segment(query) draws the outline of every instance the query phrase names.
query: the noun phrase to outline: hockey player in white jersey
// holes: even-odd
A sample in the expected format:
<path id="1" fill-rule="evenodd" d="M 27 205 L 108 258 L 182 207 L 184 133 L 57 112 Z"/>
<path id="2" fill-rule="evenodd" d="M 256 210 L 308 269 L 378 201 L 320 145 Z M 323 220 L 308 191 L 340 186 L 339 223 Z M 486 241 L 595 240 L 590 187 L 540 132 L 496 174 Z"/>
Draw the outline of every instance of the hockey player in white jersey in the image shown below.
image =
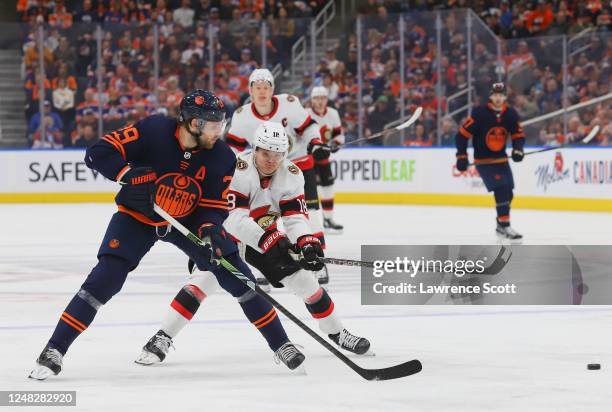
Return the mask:
<path id="1" fill-rule="evenodd" d="M 321 140 L 331 148 L 331 153 L 335 153 L 344 142 L 345 138 L 342 132 L 342 127 L 339 114 L 336 109 L 327 106 L 328 102 L 328 90 L 323 86 L 315 86 L 311 92 L 311 107 L 307 109 L 312 119 L 316 121 L 319 127 Z M 326 232 L 340 234 L 344 228 L 334 220 L 334 180 L 331 168 L 329 157 L 324 159 L 315 161 L 315 169 L 318 177 L 319 191 L 323 217 L 323 225 Z"/>
<path id="2" fill-rule="evenodd" d="M 247 263 L 257 268 L 276 287 L 285 287 L 302 299 L 313 318 L 317 319 L 320 330 L 324 333 L 342 349 L 358 354 L 365 354 L 369 350 L 370 342 L 365 338 L 354 335 L 347 331 L 336 313 L 332 299 L 318 283 L 311 272 L 323 266 L 319 258 L 324 257 L 320 242 L 312 233 L 308 220 L 303 188 L 304 181 L 302 172 L 286 156 L 289 143 L 283 125 L 265 121 L 257 128 L 253 142 L 253 151 L 238 155 L 235 175 L 229 187 L 228 197 L 230 212 L 223 225 L 226 231 L 243 245 Z M 161 330 L 148 341 L 136 362 L 147 365 L 163 361 L 173 343 L 171 338 L 175 337 L 191 318 L 171 305 Z M 190 276 L 188 286 L 197 289 L 203 297 L 210 295 L 216 287 L 216 280 L 210 272 L 196 272 Z M 302 257 L 298 261 L 292 257 L 292 253 Z M 282 232 L 278 225 L 281 221 L 283 226 Z"/>
<path id="3" fill-rule="evenodd" d="M 285 127 L 289 140 L 289 148 L 288 157 L 303 173 L 305 181 L 304 187 L 306 204 L 309 211 L 309 218 L 313 231 L 313 235 L 319 239 L 325 249 L 325 240 L 323 232 L 323 225 L 317 189 L 316 174 L 314 167 L 315 162 L 328 160 L 330 155 L 330 147 L 321 141 L 319 127 L 301 104 L 297 97 L 287 94 L 274 95 L 274 79 L 270 71 L 266 69 L 255 69 L 249 77 L 249 90 L 251 102 L 240 107 L 234 112 L 226 138 L 226 142 L 237 152 L 244 151 L 253 141 L 255 131 L 261 122 L 268 121 L 280 123 Z M 328 283 L 329 278 L 326 266 L 316 274 L 320 284 Z"/>

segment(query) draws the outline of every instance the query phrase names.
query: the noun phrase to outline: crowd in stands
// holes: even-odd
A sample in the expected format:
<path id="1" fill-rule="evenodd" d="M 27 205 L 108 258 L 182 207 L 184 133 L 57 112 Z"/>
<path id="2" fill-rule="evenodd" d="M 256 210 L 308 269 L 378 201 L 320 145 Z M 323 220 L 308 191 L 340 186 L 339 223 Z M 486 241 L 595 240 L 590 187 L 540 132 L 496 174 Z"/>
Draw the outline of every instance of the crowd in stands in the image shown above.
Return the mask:
<path id="1" fill-rule="evenodd" d="M 308 17 L 315 15 L 327 1 L 255 0 L 80 0 L 19 0 L 17 6 L 24 25 L 24 61 L 29 133 L 34 147 L 58 147 L 88 144 L 97 133 L 100 118 L 104 132 L 157 111 L 173 114 L 184 92 L 196 87 L 208 88 L 211 82 L 209 62 L 213 51 L 213 87 L 232 111 L 247 98 L 247 75 L 263 63 L 260 23 L 266 20 L 268 32 L 264 46 L 269 69 L 278 63 L 289 69 L 291 44 L 307 29 Z M 610 93 L 610 73 L 612 62 L 612 36 L 610 32 L 610 5 L 600 1 L 565 1 L 369 0 L 358 9 L 363 16 L 361 37 L 363 130 L 366 136 L 382 129 L 388 123 L 399 118 L 402 107 L 407 115 L 420 105 L 425 109 L 420 121 L 399 144 L 425 146 L 437 144 L 439 122 L 442 145 L 453 145 L 456 128 L 468 111 L 453 112 L 469 103 L 467 93 L 448 99 L 468 86 L 467 11 L 456 9 L 471 7 L 480 19 L 472 33 L 472 104 L 484 103 L 491 83 L 501 78 L 508 84 L 510 104 L 515 106 L 524 120 L 553 111 L 567 106 Z M 339 109 L 348 139 L 357 137 L 359 117 L 358 38 L 353 25 L 340 40 L 342 46 L 329 47 L 313 72 L 306 72 L 296 93 L 307 105 L 310 89 L 315 85 L 325 85 L 330 92 L 330 103 Z M 600 142 L 611 144 L 612 109 L 608 101 L 568 115 L 568 135 L 564 137 L 559 118 L 535 125 L 528 135 L 537 138 L 529 143 L 552 143 L 581 136 L 596 122 L 601 125 Z M 442 16 L 441 97 L 436 97 L 437 67 L 436 9 Z M 576 35 L 591 30 L 568 48 L 567 90 L 563 90 L 562 34 Z M 401 98 L 399 12 L 404 20 L 404 102 Z M 104 23 L 100 54 L 101 64 L 97 67 L 97 41 L 93 23 Z M 44 107 L 47 142 L 37 140 L 40 121 L 39 107 Z M 40 22 L 47 22 L 42 57 L 35 33 Z M 159 63 L 157 80 L 154 74 L 155 31 L 153 23 L 157 24 Z M 45 69 L 45 96 L 39 96 L 41 59 Z M 501 38 L 501 59 L 498 63 L 495 34 Z M 444 116 L 438 121 L 438 106 Z M 371 144 L 390 143 L 379 139 Z"/>
<path id="2" fill-rule="evenodd" d="M 287 69 L 290 59 L 291 44 L 305 31 L 310 18 L 324 6 L 326 1 L 264 0 L 18 0 L 17 5 L 18 16 L 23 25 L 23 51 L 27 102 L 26 115 L 29 126 L 29 139 L 34 147 L 68 147 L 89 141 L 90 131 L 98 132 L 100 119 L 103 132 L 140 119 L 154 112 L 176 114 L 178 104 L 185 92 L 197 87 L 208 88 L 212 85 L 231 111 L 243 102 L 247 94 L 247 79 L 252 70 L 262 65 L 264 47 L 268 69 L 280 64 Z M 44 109 L 45 139 L 41 140 L 39 112 Z M 267 22 L 266 42 L 262 45 L 261 24 Z M 44 27 L 44 39 L 41 47 L 37 34 L 40 27 Z M 155 76 L 155 52 L 159 55 L 158 76 Z M 209 65 L 212 56 L 215 62 L 212 80 Z M 41 79 L 40 61 L 43 61 L 45 79 Z M 102 27 L 101 38 L 97 38 L 97 26 Z M 41 80 L 45 91 L 44 96 L 39 91 Z"/>

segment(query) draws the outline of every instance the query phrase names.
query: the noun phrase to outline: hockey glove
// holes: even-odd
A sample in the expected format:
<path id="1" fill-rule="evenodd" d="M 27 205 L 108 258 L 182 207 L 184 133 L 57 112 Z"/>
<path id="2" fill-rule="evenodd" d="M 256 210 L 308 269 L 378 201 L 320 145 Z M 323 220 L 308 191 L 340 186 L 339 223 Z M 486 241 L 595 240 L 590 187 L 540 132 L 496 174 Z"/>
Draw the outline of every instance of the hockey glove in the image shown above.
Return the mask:
<path id="1" fill-rule="evenodd" d="M 524 153 L 522 150 L 518 149 L 513 149 L 512 152 L 512 158 L 514 162 L 520 162 L 522 161 L 524 157 Z"/>
<path id="2" fill-rule="evenodd" d="M 291 257 L 290 253 L 293 249 L 292 245 L 284 234 L 276 230 L 269 230 L 263 234 L 259 241 L 259 245 L 262 250 L 267 262 L 270 266 L 270 270 L 261 270 L 262 274 L 267 278 L 274 287 L 282 287 L 281 280 L 290 275 L 296 272 L 300 269 L 300 265 Z"/>
<path id="3" fill-rule="evenodd" d="M 468 160 L 467 155 L 457 155 L 456 164 L 456 166 L 457 170 L 462 172 L 467 170 L 468 166 Z"/>
<path id="4" fill-rule="evenodd" d="M 156 187 L 155 183 L 157 176 L 154 170 L 149 167 L 137 167 L 127 171 L 122 177 L 119 182 L 122 186 L 115 198 L 115 202 L 130 209 L 141 213 L 148 217 L 154 217 L 154 212 L 153 207 Z"/>
<path id="5" fill-rule="evenodd" d="M 309 235 L 304 235 L 297 239 L 297 246 L 303 257 L 300 261 L 300 264 L 304 269 L 312 271 L 318 271 L 324 268 L 324 263 L 319 259 L 324 257 L 324 255 L 320 241 L 315 236 Z"/>
<path id="6" fill-rule="evenodd" d="M 308 145 L 307 152 L 312 155 L 315 161 L 322 161 L 327 159 L 330 157 L 331 149 L 328 145 L 324 143 L 319 139 L 313 139 Z"/>
<path id="7" fill-rule="evenodd" d="M 341 143 L 335 140 L 332 140 L 330 144 L 329 143 L 331 153 L 335 153 L 339 151 L 341 147 Z"/>

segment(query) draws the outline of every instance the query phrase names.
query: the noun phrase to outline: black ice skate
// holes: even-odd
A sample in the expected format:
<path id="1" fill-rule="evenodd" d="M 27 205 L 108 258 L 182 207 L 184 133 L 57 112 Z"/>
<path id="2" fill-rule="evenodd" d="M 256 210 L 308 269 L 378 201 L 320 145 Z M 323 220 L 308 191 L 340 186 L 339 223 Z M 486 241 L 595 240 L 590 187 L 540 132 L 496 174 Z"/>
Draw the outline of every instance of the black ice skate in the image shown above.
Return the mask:
<path id="1" fill-rule="evenodd" d="M 305 361 L 305 356 L 292 342 L 287 342 L 280 347 L 275 353 L 274 358 L 275 362 L 278 363 L 283 362 L 291 371 L 297 368 Z"/>
<path id="2" fill-rule="evenodd" d="M 331 218 L 324 218 L 323 221 L 323 225 L 324 229 L 327 233 L 334 234 L 341 234 L 343 230 L 343 225 L 341 225 L 336 222 Z"/>
<path id="3" fill-rule="evenodd" d="M 30 372 L 29 379 L 45 380 L 50 376 L 59 374 L 62 368 L 63 355 L 56 349 L 47 346 L 45 348 L 37 359 L 35 368 Z"/>
<path id="4" fill-rule="evenodd" d="M 497 236 L 502 239 L 508 240 L 512 242 L 521 242 L 523 237 L 522 235 L 517 232 L 510 226 L 503 226 L 498 223 L 497 225 L 496 232 Z"/>
<path id="5" fill-rule="evenodd" d="M 353 335 L 344 328 L 340 333 L 328 335 L 330 339 L 336 343 L 339 347 L 343 349 L 354 353 L 360 355 L 366 354 L 370 347 L 370 342 L 365 338 Z"/>
<path id="6" fill-rule="evenodd" d="M 317 271 L 314 271 L 315 277 L 320 285 L 328 284 L 329 282 L 329 275 L 328 271 L 327 266 L 324 266 L 321 270 Z"/>
<path id="7" fill-rule="evenodd" d="M 143 365 L 151 365 L 157 363 L 161 363 L 165 358 L 171 346 L 174 350 L 174 346 L 171 337 L 161 330 L 159 330 L 145 345 L 139 357 L 135 361 L 135 363 Z"/>

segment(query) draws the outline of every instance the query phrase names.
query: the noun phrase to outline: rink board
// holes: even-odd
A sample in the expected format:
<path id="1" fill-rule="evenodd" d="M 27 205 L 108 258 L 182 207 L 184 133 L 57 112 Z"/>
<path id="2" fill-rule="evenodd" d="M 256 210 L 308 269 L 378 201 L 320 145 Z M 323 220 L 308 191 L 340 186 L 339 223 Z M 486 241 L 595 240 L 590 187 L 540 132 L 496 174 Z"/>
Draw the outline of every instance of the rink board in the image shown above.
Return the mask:
<path id="1" fill-rule="evenodd" d="M 467 172 L 459 173 L 455 167 L 455 148 L 353 148 L 344 149 L 333 155 L 332 167 L 336 180 L 336 201 L 346 203 L 412 204 L 461 206 L 489 206 L 493 204 L 492 196 L 487 193 L 475 168 L 471 166 Z M 520 164 L 511 164 L 516 184 L 514 207 L 561 210 L 612 211 L 612 148 L 573 148 L 541 153 L 528 157 Z M 111 202 L 118 185 L 85 166 L 83 150 L 48 150 L 30 151 L 0 151 L 0 202 L 9 203 L 44 202 Z"/>

